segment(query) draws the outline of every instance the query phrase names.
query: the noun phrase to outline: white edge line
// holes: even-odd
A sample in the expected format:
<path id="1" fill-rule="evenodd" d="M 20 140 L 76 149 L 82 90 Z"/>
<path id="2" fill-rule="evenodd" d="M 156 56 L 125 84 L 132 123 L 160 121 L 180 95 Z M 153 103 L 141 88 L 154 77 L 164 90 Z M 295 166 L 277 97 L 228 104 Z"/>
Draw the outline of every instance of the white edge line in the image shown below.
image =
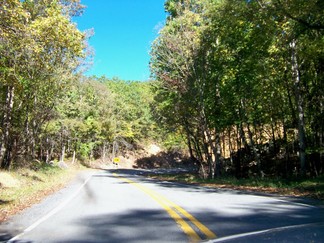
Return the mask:
<path id="1" fill-rule="evenodd" d="M 207 241 L 204 243 L 225 242 L 229 240 L 237 239 L 248 236 L 258 235 L 260 234 L 272 232 L 280 230 L 289 229 L 299 228 L 307 226 L 318 225 L 323 225 L 323 222 L 316 222 L 318 223 L 314 223 L 295 225 L 285 226 L 281 227 L 273 228 L 257 231 L 239 234 L 237 234 L 230 236 L 221 237 L 217 239 L 209 240 L 211 241 Z"/>
<path id="2" fill-rule="evenodd" d="M 38 226 L 40 224 L 55 214 L 67 205 L 72 199 L 78 195 L 78 194 L 82 189 L 88 182 L 91 178 L 92 176 L 93 175 L 89 176 L 79 188 L 66 200 L 60 204 L 48 213 L 31 225 L 27 228 L 21 233 L 12 238 L 8 241 L 6 242 L 13 242 L 18 239 L 26 233 L 32 230 Z"/>

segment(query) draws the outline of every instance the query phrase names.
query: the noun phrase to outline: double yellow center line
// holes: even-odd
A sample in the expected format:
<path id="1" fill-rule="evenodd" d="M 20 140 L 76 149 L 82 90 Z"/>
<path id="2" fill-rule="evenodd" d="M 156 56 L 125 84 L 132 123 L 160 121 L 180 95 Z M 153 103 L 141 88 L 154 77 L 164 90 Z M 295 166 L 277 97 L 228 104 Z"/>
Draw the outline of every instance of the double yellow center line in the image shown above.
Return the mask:
<path id="1" fill-rule="evenodd" d="M 206 239 L 212 239 L 216 238 L 216 235 L 204 225 L 200 222 L 193 216 L 181 207 L 169 200 L 163 196 L 136 182 L 124 177 L 122 177 L 115 173 L 112 174 L 121 180 L 126 182 L 134 186 L 142 191 L 156 201 L 175 221 L 181 228 L 189 238 L 190 242 L 197 242 L 203 240 L 194 229 L 189 225 L 188 221 L 197 227 L 200 231 L 202 233 L 206 236 Z M 186 222 L 185 217 L 187 220 Z"/>

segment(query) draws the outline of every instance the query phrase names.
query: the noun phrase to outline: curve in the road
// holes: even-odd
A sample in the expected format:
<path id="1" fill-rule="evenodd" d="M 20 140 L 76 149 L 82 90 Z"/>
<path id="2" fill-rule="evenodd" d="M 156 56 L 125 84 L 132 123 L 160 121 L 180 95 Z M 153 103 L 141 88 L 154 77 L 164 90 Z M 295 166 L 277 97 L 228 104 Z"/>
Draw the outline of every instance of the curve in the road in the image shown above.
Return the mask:
<path id="1" fill-rule="evenodd" d="M 121 176 L 115 173 L 113 175 L 120 179 L 134 186 L 149 196 L 157 202 L 170 216 L 181 228 L 188 237 L 191 242 L 197 242 L 202 240 L 211 239 L 216 239 L 216 234 L 214 233 L 204 225 L 196 219 L 196 218 L 181 207 L 163 196 L 149 189 L 138 183 L 127 178 Z M 200 236 L 190 225 L 186 220 L 187 219 L 191 223 L 197 227 L 206 237 L 202 238 Z"/>

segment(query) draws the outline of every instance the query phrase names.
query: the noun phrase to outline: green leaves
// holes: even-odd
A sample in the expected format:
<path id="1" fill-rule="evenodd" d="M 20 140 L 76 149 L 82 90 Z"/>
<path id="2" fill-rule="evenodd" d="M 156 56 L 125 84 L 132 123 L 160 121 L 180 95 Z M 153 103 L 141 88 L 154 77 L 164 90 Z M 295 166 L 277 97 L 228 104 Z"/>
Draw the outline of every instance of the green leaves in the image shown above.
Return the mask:
<path id="1" fill-rule="evenodd" d="M 76 153 L 77 158 L 81 158 L 84 160 L 96 158 L 103 156 L 104 151 L 109 152 L 106 146 L 110 147 L 114 143 L 120 143 L 121 150 L 124 142 L 130 144 L 143 142 L 152 137 L 158 138 L 160 134 L 156 134 L 156 126 L 151 114 L 151 105 L 153 101 L 152 96 L 151 83 L 147 82 L 125 81 L 115 78 L 111 80 L 105 77 L 93 77 L 89 78 L 83 77 L 79 77 L 75 81 L 56 108 L 57 115 L 55 124 L 58 124 L 58 134 L 46 133 L 54 141 L 62 140 L 62 144 L 68 144 Z"/>
<path id="2" fill-rule="evenodd" d="M 39 1 L 30 1 L 2 0 L 0 10 L 0 31 L 1 35 L 0 44 L 0 68 L 4 71 L 0 73 L 0 101 L 5 106 L 0 109 L 1 120 L 6 124 L 6 137 L 1 137 L 0 145 L 5 144 L 4 154 L 10 154 L 15 142 L 19 148 L 25 147 L 26 151 L 35 151 L 36 142 L 41 138 L 40 127 L 54 115 L 53 108 L 58 102 L 69 85 L 76 69 L 84 57 L 85 37 L 70 20 L 70 11 L 77 7 L 77 1 L 64 1 L 64 5 L 58 1 L 45 0 Z M 0 153 L 0 159 L 4 159 L 2 165 L 10 166 L 12 156 L 2 157 Z M 74 7 L 69 6 L 68 2 L 74 2 Z M 34 152 L 31 157 L 36 157 Z M 10 93 L 5 92 L 10 89 Z M 8 99 L 8 95 L 13 99 Z"/>
<path id="3" fill-rule="evenodd" d="M 306 111 L 310 116 L 316 113 L 316 117 L 322 117 L 322 111 L 323 95 L 313 90 L 323 90 L 318 81 L 323 79 L 322 61 L 323 57 L 323 1 L 281 1 L 277 0 L 263 1 L 220 0 L 216 1 L 202 0 L 186 1 L 168 0 L 165 5 L 166 9 L 170 14 L 166 26 L 161 30 L 160 35 L 152 45 L 151 60 L 151 71 L 160 85 L 156 98 L 160 102 L 158 108 L 163 121 L 171 127 L 178 125 L 187 133 L 189 147 L 195 144 L 196 148 L 195 156 L 204 162 L 210 160 L 217 135 L 231 130 L 238 125 L 241 130 L 239 139 L 229 138 L 237 141 L 237 149 L 241 146 L 241 141 L 255 153 L 255 160 L 261 161 L 256 149 L 256 143 L 265 143 L 256 132 L 260 129 L 264 133 L 271 133 L 265 127 L 271 125 L 272 139 L 276 139 L 273 128 L 280 124 L 284 127 L 296 126 L 297 110 L 302 111 L 300 99 L 305 101 L 305 107 L 309 107 L 311 100 L 316 99 L 319 103 Z M 296 51 L 300 74 L 303 81 L 298 84 L 298 91 L 302 96 L 295 96 L 296 88 L 293 78 L 297 72 L 292 70 L 292 51 Z M 322 133 L 314 119 L 312 123 L 318 127 L 306 126 L 314 134 Z M 298 39 L 296 50 L 291 50 L 290 43 Z M 275 132 L 282 137 L 282 129 Z M 199 151 L 204 151 L 205 155 L 200 157 Z M 317 138 L 316 144 L 321 143 Z M 208 149 L 204 150 L 207 143 Z M 252 125 L 254 130 L 249 129 Z"/>

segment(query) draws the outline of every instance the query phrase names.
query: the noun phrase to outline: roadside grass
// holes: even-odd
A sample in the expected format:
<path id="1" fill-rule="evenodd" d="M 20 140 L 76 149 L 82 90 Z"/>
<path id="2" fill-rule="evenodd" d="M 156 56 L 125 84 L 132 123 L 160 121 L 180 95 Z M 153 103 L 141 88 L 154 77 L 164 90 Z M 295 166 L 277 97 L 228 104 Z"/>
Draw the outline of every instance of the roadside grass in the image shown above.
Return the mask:
<path id="1" fill-rule="evenodd" d="M 9 171 L 0 171 L 0 222 L 5 221 L 10 216 L 32 205 L 41 201 L 46 196 L 64 187 L 68 181 L 69 181 L 75 176 L 77 172 L 85 167 L 78 165 L 71 165 L 66 169 L 62 169 L 57 166 L 52 166 L 43 164 L 38 166 L 37 170 L 34 169 L 22 168 L 8 172 Z"/>
<path id="2" fill-rule="evenodd" d="M 307 178 L 303 179 L 297 178 L 286 179 L 272 178 L 260 178 L 238 179 L 234 177 L 223 177 L 212 179 L 200 179 L 197 175 L 188 173 L 182 173 L 184 174 L 170 175 L 166 174 L 162 175 L 150 175 L 151 178 L 162 180 L 167 180 L 200 185 L 213 187 L 218 188 L 229 188 L 241 190 L 245 190 L 259 192 L 272 193 L 276 193 L 282 195 L 300 196 L 313 198 L 318 200 L 324 201 L 324 175 L 320 176 L 316 178 Z"/>

